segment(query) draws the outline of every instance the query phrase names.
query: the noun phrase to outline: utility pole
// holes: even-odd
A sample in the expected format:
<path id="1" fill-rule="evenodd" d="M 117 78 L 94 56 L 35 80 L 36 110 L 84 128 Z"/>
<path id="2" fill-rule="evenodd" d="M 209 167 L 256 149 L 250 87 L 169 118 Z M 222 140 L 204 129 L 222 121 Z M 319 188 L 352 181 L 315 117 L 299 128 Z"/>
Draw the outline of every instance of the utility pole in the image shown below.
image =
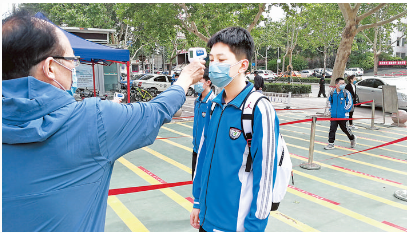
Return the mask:
<path id="1" fill-rule="evenodd" d="M 265 65 L 265 70 L 267 70 L 267 58 L 268 50 L 270 47 L 271 46 L 267 46 L 266 50 L 266 54 Z"/>

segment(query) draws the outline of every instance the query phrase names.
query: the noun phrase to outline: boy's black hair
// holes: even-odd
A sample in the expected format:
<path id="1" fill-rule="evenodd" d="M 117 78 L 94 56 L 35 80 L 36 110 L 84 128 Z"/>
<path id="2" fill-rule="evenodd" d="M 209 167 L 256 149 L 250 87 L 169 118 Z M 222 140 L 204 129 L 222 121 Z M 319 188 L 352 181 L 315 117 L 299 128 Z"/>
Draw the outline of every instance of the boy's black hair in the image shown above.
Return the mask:
<path id="1" fill-rule="evenodd" d="M 219 31 L 211 37 L 206 46 L 211 49 L 213 45 L 219 42 L 226 44 L 230 47 L 231 52 L 235 54 L 237 60 L 240 60 L 246 58 L 250 63 L 253 55 L 254 47 L 254 41 L 252 37 L 249 32 L 245 29 L 240 27 L 229 27 Z"/>
<path id="2" fill-rule="evenodd" d="M 206 81 L 210 80 L 211 82 L 209 75 L 209 68 L 205 68 L 204 70 L 204 74 L 203 77 Z M 211 88 L 212 85 L 212 81 L 210 86 Z"/>
<path id="3" fill-rule="evenodd" d="M 335 80 L 335 84 L 338 84 L 340 80 L 344 80 L 344 78 L 340 77 Z"/>

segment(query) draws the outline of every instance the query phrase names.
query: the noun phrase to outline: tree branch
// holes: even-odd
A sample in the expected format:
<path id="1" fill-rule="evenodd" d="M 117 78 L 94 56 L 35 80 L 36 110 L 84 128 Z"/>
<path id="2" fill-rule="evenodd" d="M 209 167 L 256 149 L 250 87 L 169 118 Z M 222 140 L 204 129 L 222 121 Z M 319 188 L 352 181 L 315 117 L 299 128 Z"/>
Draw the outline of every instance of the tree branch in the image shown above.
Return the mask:
<path id="1" fill-rule="evenodd" d="M 260 3 L 258 12 L 253 21 L 248 27 L 247 30 L 248 32 L 252 32 L 251 31 L 256 25 L 260 17 L 264 11 L 265 9 L 266 3 L 264 3 L 261 5 Z"/>
<path id="2" fill-rule="evenodd" d="M 195 23 L 194 22 L 190 22 L 190 26 L 183 20 L 181 20 L 182 24 L 185 29 L 191 33 L 195 34 L 197 36 L 205 42 L 206 42 L 210 39 L 209 38 L 203 35 L 203 34 L 199 32 Z M 187 20 L 187 22 L 190 17 L 190 15 L 187 11 L 187 7 L 186 7 L 185 3 L 179 4 L 181 3 L 177 3 L 178 5 L 184 9 L 186 16 Z"/>
<path id="3" fill-rule="evenodd" d="M 356 33 L 360 33 L 359 32 L 364 30 L 370 28 L 383 25 L 391 22 L 397 19 L 402 17 L 407 14 L 407 11 L 405 11 L 387 20 L 382 21 L 375 23 L 361 26 L 357 28 Z"/>
<path id="4" fill-rule="evenodd" d="M 374 44 L 373 43 L 363 31 L 362 33 L 366 38 L 369 42 L 370 44 Z"/>
<path id="5" fill-rule="evenodd" d="M 361 3 L 358 3 L 354 6 L 353 11 L 356 15 L 361 5 Z"/>
<path id="6" fill-rule="evenodd" d="M 374 8 L 367 12 L 357 17 L 356 18 L 356 22 L 357 24 L 362 20 L 368 16 L 371 15 L 386 5 L 386 3 L 382 3 L 380 4 Z"/>
<path id="7" fill-rule="evenodd" d="M 338 3 L 339 8 L 341 11 L 345 21 L 347 21 L 349 18 L 350 14 L 352 11 L 350 4 L 351 3 Z"/>

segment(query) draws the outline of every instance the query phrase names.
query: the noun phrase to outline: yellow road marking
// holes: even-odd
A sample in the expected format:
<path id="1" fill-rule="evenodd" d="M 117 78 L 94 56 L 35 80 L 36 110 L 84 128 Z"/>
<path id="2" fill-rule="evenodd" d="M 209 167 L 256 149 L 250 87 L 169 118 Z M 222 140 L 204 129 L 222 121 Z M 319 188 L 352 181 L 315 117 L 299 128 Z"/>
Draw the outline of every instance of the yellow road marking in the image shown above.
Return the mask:
<path id="1" fill-rule="evenodd" d="M 362 154 L 368 155 L 374 157 L 383 159 L 388 160 L 395 162 L 404 163 L 406 164 L 408 162 L 400 160 L 396 160 L 391 158 L 386 157 L 373 154 L 366 152 L 359 152 Z M 305 141 L 309 142 L 310 140 L 287 135 L 285 135 L 285 136 L 299 140 Z M 336 145 L 336 148 L 352 152 L 356 152 L 357 150 L 345 148 L 343 147 L 337 147 Z M 324 143 L 315 141 L 316 144 L 325 145 L 328 143 Z"/>
<path id="2" fill-rule="evenodd" d="M 364 134 L 376 136 L 384 138 L 389 138 L 393 140 L 399 139 L 398 138 L 383 136 L 385 135 L 378 135 L 364 132 L 360 131 L 359 130 L 358 134 Z M 362 139 L 374 141 L 380 141 L 380 140 L 364 138 L 359 138 Z M 394 144 L 393 145 L 404 147 L 408 147 L 406 145 Z M 303 123 L 299 123 L 294 127 L 300 127 L 297 125 L 302 124 L 309 124 L 305 122 L 301 122 Z M 323 132 L 329 133 L 327 132 L 329 131 L 325 131 L 316 129 L 316 131 Z M 321 126 L 323 125 L 315 124 L 320 127 L 323 127 L 328 128 L 325 126 Z M 287 118 L 297 119 L 297 117 L 289 117 Z M 347 135 L 339 134 L 342 136 L 346 136 Z M 302 128 L 301 126 L 300 128 Z"/>
<path id="3" fill-rule="evenodd" d="M 379 149 L 389 151 L 395 153 L 407 154 L 407 151 L 398 151 L 390 149 L 383 147 L 381 147 L 376 149 Z M 360 142 L 358 142 L 358 145 L 369 147 L 369 148 L 373 146 L 370 145 L 363 144 Z M 283 129 L 283 130 L 296 133 L 297 134 L 301 133 L 296 131 L 285 129 Z M 351 141 L 347 140 L 349 141 L 338 139 L 336 139 L 336 141 L 346 142 L 346 143 Z M 315 135 L 315 137 L 318 137 L 327 139 L 327 137 L 319 135 Z M 306 129 L 307 128 L 301 127 L 296 127 L 298 128 L 302 128 Z M 301 134 L 309 135 L 310 134 L 304 133 Z M 405 163 L 407 163 L 407 161 L 402 161 Z"/>
<path id="4" fill-rule="evenodd" d="M 300 171 L 294 170 L 293 171 L 294 173 L 325 184 L 348 191 L 355 194 L 380 202 L 405 210 L 407 210 L 407 206 L 402 204 L 391 201 L 387 199 L 370 194 L 350 187 L 339 184 L 320 178 Z"/>
<path id="5" fill-rule="evenodd" d="M 337 157 L 337 158 L 353 162 L 377 168 L 388 171 L 404 175 L 407 175 L 407 173 L 402 171 L 399 171 L 394 169 L 383 167 L 381 166 L 368 163 L 353 159 L 345 157 L 334 155 L 331 154 L 326 152 L 316 151 L 316 150 L 313 152 L 327 155 L 333 157 Z M 295 145 L 289 143 L 285 143 L 289 146 L 290 146 L 309 151 L 309 148 L 307 148 Z M 291 136 L 285 135 L 285 137 L 289 137 Z"/>
<path id="6" fill-rule="evenodd" d="M 271 216 L 293 227 L 303 232 L 321 232 L 303 223 L 288 216 L 278 211 L 271 211 L 270 213 L 270 217 Z"/>
<path id="7" fill-rule="evenodd" d="M 165 142 L 178 147 L 188 151 L 192 153 L 193 151 L 193 149 L 188 147 L 172 141 L 167 139 L 161 139 L 161 141 Z"/>
<path id="8" fill-rule="evenodd" d="M 287 190 L 288 192 L 308 200 L 316 203 L 323 206 L 331 209 L 338 212 L 366 223 L 381 229 L 385 231 L 392 232 L 398 231 L 402 232 L 402 231 L 396 228 L 387 225 L 370 218 L 347 209 L 341 206 L 330 203 L 308 195 L 297 190 L 291 189 L 293 188 L 288 188 Z"/>
<path id="9" fill-rule="evenodd" d="M 403 189 L 407 189 L 407 187 L 403 185 L 391 182 L 373 177 L 358 173 L 350 171 L 336 167 L 322 163 L 314 161 L 312 162 L 315 163 L 323 167 L 324 167 L 338 171 L 352 175 L 357 176 L 361 178 L 368 179 L 373 181 L 382 183 L 393 186 Z M 308 161 L 308 159 L 297 156 L 295 156 L 291 154 L 291 157 L 294 158 L 305 161 Z"/>
<path id="10" fill-rule="evenodd" d="M 192 208 L 193 208 L 193 204 L 177 193 L 169 188 L 165 188 L 163 189 L 159 189 L 159 192 L 160 191 L 177 203 L 187 210 L 187 211 L 191 212 Z M 122 157 L 117 160 L 118 161 L 122 163 L 122 164 L 131 170 L 139 176 L 149 183 L 153 185 L 155 184 L 159 184 L 161 183 L 149 175 L 147 174 L 136 166 L 128 161 Z"/>
<path id="11" fill-rule="evenodd" d="M 182 133 L 172 129 L 168 128 L 164 126 L 162 126 L 161 129 L 165 129 L 171 132 L 184 136 L 188 137 L 193 138 L 191 135 Z"/>
<path id="12" fill-rule="evenodd" d="M 183 170 L 190 174 L 192 173 L 192 169 L 176 161 L 161 154 L 160 153 L 153 150 L 147 147 L 143 147 L 142 149 L 155 156 Z"/>
<path id="13" fill-rule="evenodd" d="M 130 212 L 123 203 L 115 196 L 109 196 L 107 202 L 111 207 L 114 211 L 122 220 L 128 227 L 132 232 L 149 232 L 149 230 L 133 215 L 131 211 Z"/>
<path id="14" fill-rule="evenodd" d="M 185 127 L 187 127 L 193 129 L 193 127 L 191 126 L 180 123 L 176 123 Z"/>

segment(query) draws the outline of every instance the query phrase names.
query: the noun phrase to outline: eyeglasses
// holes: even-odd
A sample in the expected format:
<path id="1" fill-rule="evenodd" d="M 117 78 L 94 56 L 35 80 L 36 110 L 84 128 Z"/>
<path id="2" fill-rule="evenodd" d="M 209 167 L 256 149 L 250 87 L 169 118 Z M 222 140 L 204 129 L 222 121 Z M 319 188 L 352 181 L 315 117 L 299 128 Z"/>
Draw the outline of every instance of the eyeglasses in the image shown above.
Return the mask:
<path id="1" fill-rule="evenodd" d="M 66 60 L 73 61 L 75 67 L 79 66 L 80 64 L 80 56 L 68 57 L 54 56 L 50 56 L 53 57 L 55 59 L 62 59 Z"/>

